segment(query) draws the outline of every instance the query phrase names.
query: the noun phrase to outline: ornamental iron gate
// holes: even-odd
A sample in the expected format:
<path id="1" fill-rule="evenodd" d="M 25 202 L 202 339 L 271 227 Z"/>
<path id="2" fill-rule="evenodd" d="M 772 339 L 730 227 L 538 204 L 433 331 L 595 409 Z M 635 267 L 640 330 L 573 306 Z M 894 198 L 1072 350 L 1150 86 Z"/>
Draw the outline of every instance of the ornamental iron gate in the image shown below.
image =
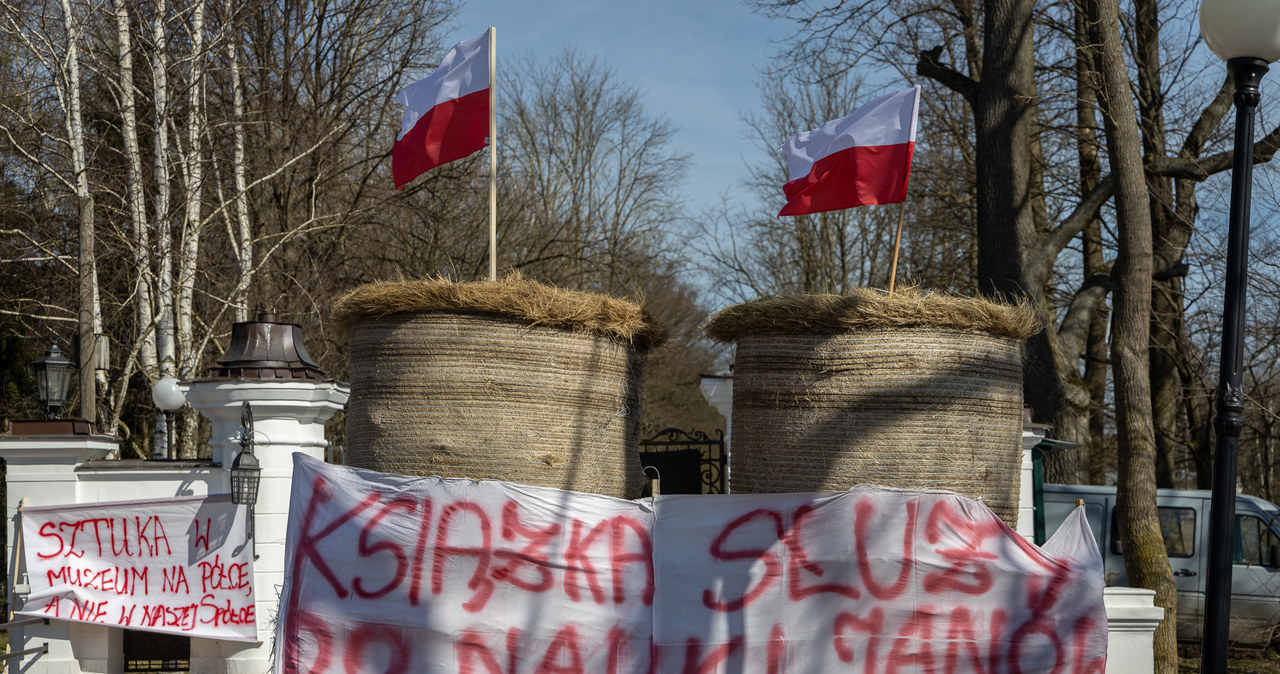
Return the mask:
<path id="1" fill-rule="evenodd" d="M 716 429 L 714 438 L 702 431 L 685 431 L 675 428 L 666 428 L 648 439 L 639 441 L 640 459 L 643 466 L 657 468 L 661 477 L 660 487 L 662 494 L 722 494 L 726 492 L 726 470 L 727 458 L 722 430 Z"/>

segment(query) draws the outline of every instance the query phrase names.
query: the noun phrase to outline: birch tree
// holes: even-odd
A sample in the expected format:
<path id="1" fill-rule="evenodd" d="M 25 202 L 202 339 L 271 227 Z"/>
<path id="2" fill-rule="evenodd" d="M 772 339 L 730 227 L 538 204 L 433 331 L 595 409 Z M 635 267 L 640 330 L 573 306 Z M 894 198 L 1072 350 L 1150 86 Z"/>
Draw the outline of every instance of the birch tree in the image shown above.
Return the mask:
<path id="1" fill-rule="evenodd" d="M 147 387 L 160 376 L 197 377 L 235 318 L 247 318 L 253 301 L 279 310 L 295 305 L 282 288 L 336 288 L 334 268 L 363 253 L 341 253 L 347 228 L 372 223 L 383 215 L 409 212 L 387 178 L 386 152 L 400 116 L 390 97 L 409 75 L 423 71 L 443 51 L 437 30 L 452 11 L 449 3 L 400 0 L 343 0 L 335 3 L 303 4 L 112 0 L 104 3 L 64 0 L 29 3 L 0 0 L 0 26 L 11 60 L 0 63 L 8 77 L 0 81 L 0 159 L 7 164 L 6 176 L 28 176 L 57 186 L 52 191 L 27 179 L 18 189 L 44 195 L 47 208 L 29 210 L 33 226 L 5 231 L 3 264 L 49 277 L 38 265 L 53 265 L 53 296 L 7 293 L 0 300 L 0 312 L 49 333 L 65 332 L 68 325 L 86 326 L 86 339 L 109 334 L 118 347 L 107 385 L 81 399 L 92 405 L 105 395 L 101 427 L 124 434 L 129 455 L 146 455 L 152 422 Z M 101 285 L 78 258 L 95 252 L 98 270 L 109 269 L 105 311 L 76 299 L 78 290 Z M 65 314 L 60 307 L 85 305 L 98 325 Z M 107 241 L 107 248 L 66 245 Z M 282 77 L 306 87 L 279 86 Z"/>
<path id="2" fill-rule="evenodd" d="M 159 378 L 159 364 L 156 337 L 154 294 L 156 276 L 152 267 L 150 222 L 147 217 L 142 166 L 142 152 L 138 142 L 137 101 L 133 66 L 134 44 L 129 8 L 125 0 L 112 0 L 116 31 L 115 35 L 119 73 L 117 94 L 121 121 L 120 131 L 126 166 L 126 196 L 133 255 L 135 341 L 130 353 L 121 360 L 121 373 L 112 393 L 104 420 L 106 433 L 117 433 L 121 412 L 135 367 L 141 370 L 148 380 L 154 382 Z"/>
<path id="3" fill-rule="evenodd" d="M 20 136 L 34 137 L 33 142 L 18 151 L 39 170 L 51 176 L 73 200 L 77 223 L 77 324 L 79 416 L 91 420 L 97 420 L 97 336 L 104 333 L 98 295 L 94 199 L 89 187 L 89 170 L 81 105 L 80 51 L 85 27 L 82 18 L 93 6 L 73 10 L 70 0 L 61 0 L 55 9 L 45 5 L 41 14 L 30 13 L 24 4 L 15 4 L 6 0 L 2 6 L 4 38 L 22 50 L 27 79 L 26 103 L 33 103 L 48 95 L 55 101 L 60 133 L 44 125 L 38 115 L 48 110 L 40 103 L 20 110 L 6 103 L 4 110 L 7 118 L 0 128 L 10 141 Z"/>
<path id="4" fill-rule="evenodd" d="M 225 19 L 227 64 L 230 74 L 231 104 L 231 125 L 233 140 L 233 152 L 231 165 L 234 209 L 234 234 L 228 234 L 236 243 L 233 249 L 235 256 L 237 281 L 230 300 L 234 308 L 235 321 L 241 322 L 249 320 L 248 292 L 254 271 L 252 230 L 248 202 L 244 87 L 242 77 L 239 19 L 235 3 L 231 0 L 226 0 L 224 7 Z M 226 217 L 228 231 L 233 227 L 230 218 Z M 225 202 L 226 198 L 219 192 L 219 200 Z"/>
<path id="5" fill-rule="evenodd" d="M 168 6 L 166 0 L 157 0 L 151 22 L 151 58 L 153 122 L 152 128 L 153 144 L 152 161 L 154 190 L 152 214 L 155 223 L 156 245 L 155 275 L 157 280 L 156 306 L 157 348 L 161 377 L 172 377 L 177 375 L 177 350 L 176 346 L 173 241 L 170 206 L 171 197 L 169 131 L 172 124 L 169 111 L 168 60 Z"/>

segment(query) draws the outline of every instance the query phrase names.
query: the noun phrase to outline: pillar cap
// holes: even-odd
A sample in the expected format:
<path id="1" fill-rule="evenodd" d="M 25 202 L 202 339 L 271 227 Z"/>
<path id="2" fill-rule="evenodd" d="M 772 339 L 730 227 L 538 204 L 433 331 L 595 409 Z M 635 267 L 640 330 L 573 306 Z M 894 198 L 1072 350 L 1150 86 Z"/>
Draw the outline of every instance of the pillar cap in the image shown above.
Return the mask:
<path id="1" fill-rule="evenodd" d="M 99 434 L 94 423 L 83 419 L 40 419 L 36 420 L 10 420 L 8 429 L 2 435 L 13 436 L 83 436 L 114 437 Z"/>
<path id="2" fill-rule="evenodd" d="M 308 354 L 304 346 L 301 325 L 283 322 L 273 313 L 258 313 L 257 320 L 233 324 L 231 340 L 225 353 L 208 368 L 205 378 L 198 381 L 255 380 L 325 380 L 326 376 Z"/>

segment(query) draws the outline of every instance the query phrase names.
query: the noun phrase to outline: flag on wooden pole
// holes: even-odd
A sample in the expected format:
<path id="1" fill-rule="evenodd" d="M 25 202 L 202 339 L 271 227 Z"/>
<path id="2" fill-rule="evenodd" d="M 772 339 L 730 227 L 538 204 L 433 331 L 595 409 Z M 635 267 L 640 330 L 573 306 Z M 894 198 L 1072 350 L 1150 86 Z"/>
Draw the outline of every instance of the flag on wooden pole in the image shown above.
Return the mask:
<path id="1" fill-rule="evenodd" d="M 811 214 L 866 205 L 904 202 L 916 135 L 920 87 L 917 86 L 874 99 L 846 117 L 830 121 L 815 129 L 793 135 L 780 148 L 785 157 L 789 176 L 783 190 L 788 201 L 777 216 Z"/>
<path id="2" fill-rule="evenodd" d="M 406 87 L 397 94 L 397 101 L 406 108 L 401 130 L 392 151 L 392 172 L 397 189 L 428 170 L 469 155 L 485 147 L 489 142 L 491 107 L 491 67 L 490 30 L 478 36 L 461 42 L 448 51 L 436 71 L 426 78 Z"/>
<path id="3" fill-rule="evenodd" d="M 496 227 L 497 213 L 497 136 L 496 107 L 496 27 L 488 27 L 489 105 L 488 134 L 489 140 L 489 281 L 497 282 L 497 255 L 496 251 L 497 239 Z"/>

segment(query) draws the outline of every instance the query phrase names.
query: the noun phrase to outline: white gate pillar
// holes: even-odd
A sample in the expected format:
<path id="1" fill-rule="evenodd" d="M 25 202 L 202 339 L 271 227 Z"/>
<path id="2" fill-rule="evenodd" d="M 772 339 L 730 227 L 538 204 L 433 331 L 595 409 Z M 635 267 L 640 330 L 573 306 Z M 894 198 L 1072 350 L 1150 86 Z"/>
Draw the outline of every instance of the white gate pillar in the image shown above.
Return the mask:
<path id="1" fill-rule="evenodd" d="M 270 669 L 271 630 L 279 607 L 279 596 L 284 578 L 284 554 L 292 476 L 293 454 L 297 452 L 324 461 L 325 449 L 324 424 L 345 405 L 350 393 L 347 385 L 325 377 L 304 349 L 299 325 L 279 322 L 273 314 L 260 314 L 257 321 L 235 324 L 228 351 L 210 367 L 206 378 L 191 383 L 186 391 L 187 402 L 213 423 L 210 443 L 214 462 L 229 470 L 241 449 L 243 404 L 248 402 L 252 411 L 254 453 L 261 465 L 258 499 L 254 509 L 254 539 L 255 543 L 254 586 L 259 647 L 235 645 L 208 640 L 193 640 L 190 671 L 217 674 L 259 674 Z M 230 471 L 222 471 L 223 493 L 230 492 Z"/>
<path id="2" fill-rule="evenodd" d="M 106 458 L 118 452 L 119 441 L 117 437 L 98 434 L 90 422 L 82 420 L 56 420 L 26 421 L 14 420 L 6 433 L 0 434 L 0 457 L 6 461 L 7 500 L 5 506 L 8 553 L 7 565 L 10 601 L 15 603 L 14 609 L 21 609 L 28 585 L 25 566 L 19 556 L 20 525 L 19 506 L 25 497 L 25 506 L 51 506 L 77 503 L 82 489 L 76 474 L 77 467 L 87 462 Z M 83 671 L 106 672 L 119 665 L 109 644 L 113 636 L 108 627 L 54 620 L 45 625 L 30 625 L 12 629 L 9 636 L 10 653 L 48 645 L 47 653 L 29 655 L 10 662 L 8 671 L 47 674 L 78 674 Z"/>

